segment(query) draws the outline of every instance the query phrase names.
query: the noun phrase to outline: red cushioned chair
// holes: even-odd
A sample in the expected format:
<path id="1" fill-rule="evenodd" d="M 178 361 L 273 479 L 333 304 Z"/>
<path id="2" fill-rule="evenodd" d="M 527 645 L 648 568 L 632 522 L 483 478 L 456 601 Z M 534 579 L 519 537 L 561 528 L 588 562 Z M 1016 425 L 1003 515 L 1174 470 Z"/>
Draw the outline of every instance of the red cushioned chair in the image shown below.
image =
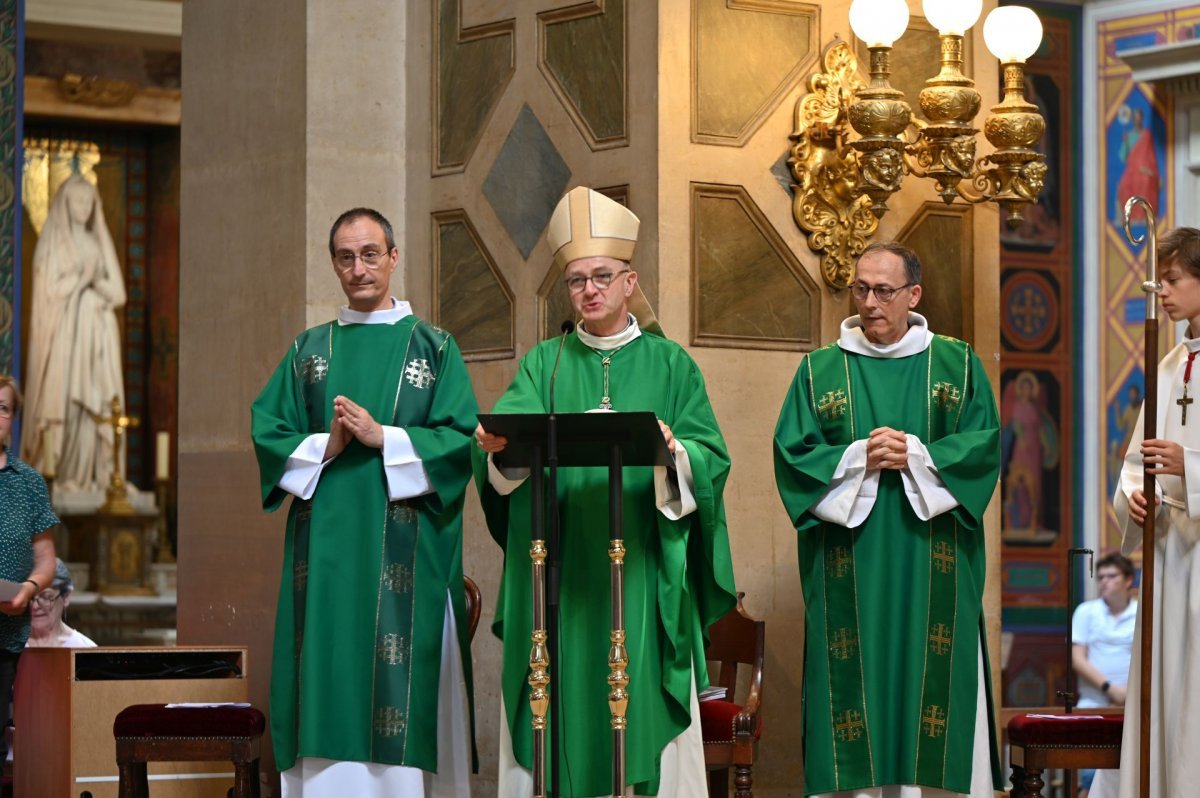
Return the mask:
<path id="1" fill-rule="evenodd" d="M 725 688 L 725 698 L 700 702 L 700 712 L 706 767 L 709 772 L 709 798 L 729 798 L 728 772 L 731 767 L 735 770 L 736 798 L 752 798 L 752 769 L 757 757 L 757 749 L 762 730 L 761 707 L 765 650 L 765 622 L 754 620 L 745 613 L 742 604 L 744 593 L 739 592 L 737 606 L 714 624 L 710 631 L 710 643 L 706 651 L 706 659 L 720 662 L 720 670 L 716 685 Z M 738 670 L 741 665 L 749 666 L 750 672 L 748 693 L 740 704 L 734 701 Z"/>
<path id="2" fill-rule="evenodd" d="M 114 722 L 120 798 L 148 798 L 147 761 L 231 761 L 235 768 L 234 798 L 256 798 L 260 795 L 259 778 L 260 743 L 265 727 L 265 716 L 257 708 L 242 706 L 184 707 L 170 708 L 162 704 L 128 706 L 118 714 Z"/>
<path id="3" fill-rule="evenodd" d="M 1043 786 L 1042 772 L 1047 769 L 1061 769 L 1075 770 L 1083 768 L 1114 769 L 1119 767 L 1124 716 L 1120 714 L 1093 715 L 1087 714 L 1024 714 L 1012 718 L 1007 725 L 1010 754 L 1012 788 L 1010 798 L 1040 797 Z"/>

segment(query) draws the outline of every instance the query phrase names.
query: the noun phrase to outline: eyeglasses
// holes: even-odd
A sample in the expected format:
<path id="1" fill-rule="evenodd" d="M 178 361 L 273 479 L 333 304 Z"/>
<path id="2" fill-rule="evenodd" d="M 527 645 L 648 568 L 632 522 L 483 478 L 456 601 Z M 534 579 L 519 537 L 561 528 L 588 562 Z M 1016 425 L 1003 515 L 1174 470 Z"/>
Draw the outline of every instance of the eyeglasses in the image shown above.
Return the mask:
<path id="1" fill-rule="evenodd" d="M 361 253 L 341 252 L 335 255 L 334 260 L 335 268 L 340 272 L 345 272 L 353 269 L 356 261 L 361 260 L 363 267 L 369 270 L 378 269 L 386 259 L 390 252 L 381 252 L 373 250 L 368 250 Z"/>
<path id="2" fill-rule="evenodd" d="M 631 272 L 630 268 L 615 272 L 599 272 L 589 276 L 577 275 L 567 278 L 563 281 L 570 293 L 574 294 L 583 291 L 589 279 L 597 290 L 606 290 L 617 276 Z"/>
<path id="3" fill-rule="evenodd" d="M 13 416 L 14 412 L 13 408 L 6 404 L 0 403 L 0 418 L 10 418 Z"/>
<path id="4" fill-rule="evenodd" d="M 30 599 L 30 604 L 48 608 L 50 606 L 61 597 L 62 593 L 54 593 L 44 592 L 35 596 Z"/>
<path id="5" fill-rule="evenodd" d="M 899 292 L 914 285 L 912 282 L 895 288 L 884 286 L 870 286 L 863 283 L 853 283 L 850 288 L 852 295 L 856 300 L 861 302 L 866 300 L 869 294 L 874 293 L 876 299 L 881 303 L 888 303 L 892 301 Z"/>

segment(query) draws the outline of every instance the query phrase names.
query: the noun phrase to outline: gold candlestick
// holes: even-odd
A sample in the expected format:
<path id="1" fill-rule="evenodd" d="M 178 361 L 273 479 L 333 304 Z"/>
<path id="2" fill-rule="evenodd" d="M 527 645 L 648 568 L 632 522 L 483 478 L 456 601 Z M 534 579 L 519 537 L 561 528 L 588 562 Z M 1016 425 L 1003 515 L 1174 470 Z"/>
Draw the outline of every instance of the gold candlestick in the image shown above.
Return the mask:
<path id="1" fill-rule="evenodd" d="M 121 411 L 121 403 L 119 397 L 114 395 L 111 402 L 111 416 L 105 417 L 89 412 L 96 423 L 112 424 L 113 432 L 113 470 L 108 488 L 106 501 L 99 509 L 99 513 L 115 515 L 134 515 L 134 510 L 128 498 L 127 488 L 120 472 L 120 456 L 126 429 L 140 426 L 140 418 L 123 415 Z"/>

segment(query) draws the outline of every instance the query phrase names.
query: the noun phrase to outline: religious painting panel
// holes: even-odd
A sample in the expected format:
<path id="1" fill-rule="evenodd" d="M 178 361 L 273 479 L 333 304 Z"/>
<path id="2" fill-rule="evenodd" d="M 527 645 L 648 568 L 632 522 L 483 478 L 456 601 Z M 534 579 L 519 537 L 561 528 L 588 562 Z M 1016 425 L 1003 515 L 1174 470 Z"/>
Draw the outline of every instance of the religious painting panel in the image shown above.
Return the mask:
<path id="1" fill-rule="evenodd" d="M 21 224 L 16 207 L 19 194 L 12 177 L 19 164 L 22 121 L 18 90 L 24 70 L 17 56 L 20 50 L 22 4 L 16 0 L 3 0 L 0 4 L 0 161 L 7 166 L 0 170 L 0 372 L 16 373 L 19 349 L 21 345 L 19 318 L 21 307 L 19 296 L 20 278 L 17 251 L 20 245 Z"/>
<path id="2" fill-rule="evenodd" d="M 819 329 L 819 294 L 818 287 L 743 187 L 739 186 L 693 183 L 692 190 L 693 345 L 706 346 L 807 351 L 815 347 Z"/>
<path id="3" fill-rule="evenodd" d="M 1064 219 L 1070 220 L 1069 214 L 1064 215 L 1064 201 L 1063 182 L 1071 174 L 1064 168 L 1063 155 L 1068 141 L 1066 137 L 1074 126 L 1065 124 L 1064 109 L 1070 108 L 1070 99 L 1062 96 L 1063 76 L 1033 71 L 1039 66 L 1035 56 L 1025 77 L 1025 95 L 1027 102 L 1034 104 L 1045 120 L 1046 131 L 1037 148 L 1043 157 L 1047 168 L 1043 189 L 1036 202 L 1026 207 L 1020 224 L 1014 229 L 1002 222 L 1000 235 L 1002 246 L 1009 251 L 1053 252 L 1064 238 Z M 1046 25 L 1046 29 L 1053 33 L 1058 26 Z M 1047 44 L 1053 43 L 1054 39 L 1046 39 Z"/>
<path id="4" fill-rule="evenodd" d="M 895 238 L 916 251 L 922 265 L 922 296 L 918 311 L 926 317 L 932 330 L 971 342 L 973 337 L 972 291 L 974 268 L 973 236 L 971 231 L 972 207 L 962 204 L 947 205 L 940 202 L 925 202 Z"/>
<path id="5" fill-rule="evenodd" d="M 1005 706 L 1024 707 L 1046 707 L 1059 703 L 1058 691 L 1065 689 L 1067 656 L 1065 640 L 1061 632 L 1032 632 L 1013 633 L 1008 660 L 1003 670 L 1002 683 L 1003 702 Z"/>
<path id="6" fill-rule="evenodd" d="M 1111 500 L 1117 489 L 1124 458 L 1127 452 L 1143 403 L 1145 378 L 1142 367 L 1135 364 L 1106 402 L 1104 410 L 1106 420 L 1107 448 L 1104 453 L 1105 497 Z M 1111 515 L 1115 524 L 1115 514 L 1109 501 L 1107 515 Z"/>
<path id="7" fill-rule="evenodd" d="M 1103 461 L 1095 491 L 1101 522 L 1098 549 L 1105 552 L 1120 546 L 1120 532 L 1110 505 L 1119 465 L 1117 457 L 1127 444 L 1126 426 L 1133 411 L 1126 409 L 1134 396 L 1144 396 L 1143 367 L 1145 300 L 1139 286 L 1145 278 L 1144 245 L 1133 245 L 1125 238 L 1123 205 L 1130 196 L 1141 195 L 1154 206 L 1160 231 L 1174 226 L 1174 152 L 1169 143 L 1175 140 L 1173 97 L 1153 84 L 1133 82 L 1130 68 L 1121 57 L 1122 51 L 1194 39 L 1200 9 L 1194 7 L 1159 11 L 1100 21 L 1094 32 L 1099 63 L 1097 106 L 1092 122 L 1098 126 L 1098 163 L 1101 181 L 1100 207 L 1095 227 L 1101 239 L 1098 269 L 1101 307 L 1106 311 L 1099 312 L 1099 384 L 1092 388 L 1100 395 L 1099 448 Z M 1164 324 L 1160 337 L 1164 350 L 1175 344 L 1173 326 Z M 1134 234 L 1145 232 L 1145 216 L 1138 211 L 1131 221 Z"/>
<path id="8" fill-rule="evenodd" d="M 513 295 L 495 263 L 463 209 L 433 213 L 435 322 L 453 334 L 466 360 L 508 359 L 514 356 Z"/>
<path id="9" fill-rule="evenodd" d="M 461 17 L 461 0 L 438 0 L 433 21 L 433 45 L 434 59 L 432 95 L 434 100 L 433 131 L 433 175 L 462 172 L 473 153 L 492 113 L 515 72 L 515 21 L 511 19 L 463 27 Z"/>
<path id="10" fill-rule="evenodd" d="M 1059 279 L 1053 271 L 1024 268 L 1018 263 L 1011 263 L 1002 256 L 1001 293 L 1001 339 L 1003 351 L 1027 355 L 1031 353 L 1053 354 L 1064 337 L 1059 302 L 1061 287 Z"/>
<path id="11" fill-rule="evenodd" d="M 1004 704 L 1011 706 L 1042 706 L 1052 703 L 1068 662 L 1063 642 L 1069 603 L 1068 553 L 1082 531 L 1077 526 L 1080 502 L 1075 471 L 1082 442 L 1075 432 L 1078 360 L 1071 299 L 1077 279 L 1080 172 L 1076 160 L 1082 146 L 1079 99 L 1074 87 L 1080 82 L 1076 56 L 1081 27 L 1080 10 L 1047 4 L 1035 6 L 1045 28 L 1041 48 L 1027 63 L 1025 94 L 1048 122 L 1040 147 L 1047 164 L 1046 188 L 1015 230 L 1000 218 L 1000 297 L 1001 387 L 999 400 L 1002 422 L 1001 471 L 1001 593 L 1003 634 L 1011 642 L 1012 660 L 1004 670 Z"/>
<path id="12" fill-rule="evenodd" d="M 786 0 L 692 0 L 692 139 L 695 143 L 743 146 L 787 92 L 803 75 L 818 53 L 819 5 Z"/>
<path id="13" fill-rule="evenodd" d="M 1005 547 L 1026 546 L 1069 548 L 1070 534 L 1062 535 L 1060 504 L 1064 495 L 1061 464 L 1062 431 L 1060 421 L 1063 417 L 1059 378 L 1054 373 L 1042 369 L 1006 368 L 1001 374 L 1001 441 L 1002 539 Z"/>
<path id="14" fill-rule="evenodd" d="M 627 118 L 627 73 L 626 0 L 603 0 L 539 14 L 539 68 L 592 150 L 623 146 L 628 143 Z"/>

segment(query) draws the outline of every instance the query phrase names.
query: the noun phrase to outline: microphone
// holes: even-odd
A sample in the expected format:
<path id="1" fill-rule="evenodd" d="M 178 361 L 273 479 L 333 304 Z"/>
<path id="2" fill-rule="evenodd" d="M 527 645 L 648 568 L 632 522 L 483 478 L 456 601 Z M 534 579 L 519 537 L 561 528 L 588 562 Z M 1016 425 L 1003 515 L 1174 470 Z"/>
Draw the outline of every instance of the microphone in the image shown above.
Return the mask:
<path id="1" fill-rule="evenodd" d="M 559 364 L 566 338 L 570 333 L 574 331 L 576 325 L 573 320 L 568 319 L 563 322 L 561 326 L 562 334 L 560 338 L 560 345 L 558 350 L 550 379 L 549 392 L 549 412 L 553 416 L 555 405 L 555 385 Z"/>

